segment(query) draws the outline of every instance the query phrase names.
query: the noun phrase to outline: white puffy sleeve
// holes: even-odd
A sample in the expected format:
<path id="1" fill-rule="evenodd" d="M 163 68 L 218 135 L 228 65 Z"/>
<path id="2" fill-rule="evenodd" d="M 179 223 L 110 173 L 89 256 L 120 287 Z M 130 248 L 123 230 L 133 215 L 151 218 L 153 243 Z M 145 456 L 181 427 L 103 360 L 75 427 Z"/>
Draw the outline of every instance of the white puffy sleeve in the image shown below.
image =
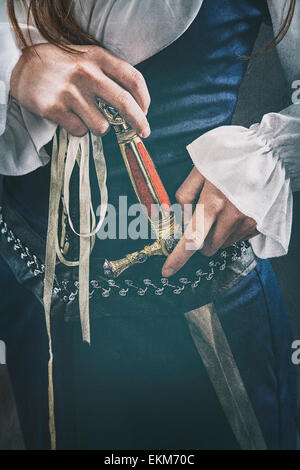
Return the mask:
<path id="1" fill-rule="evenodd" d="M 194 141 L 187 148 L 195 166 L 203 175 L 225 194 L 228 199 L 242 212 L 257 221 L 257 230 L 261 233 L 250 241 L 256 255 L 261 258 L 266 258 L 280 256 L 287 253 L 289 244 L 292 221 L 292 191 L 300 191 L 300 104 L 295 103 L 279 113 L 271 113 L 264 116 L 261 122 L 253 125 L 249 129 L 238 126 L 225 126 L 212 130 Z M 300 61 L 299 56 L 300 44 L 300 3 L 297 2 L 295 16 L 290 31 L 280 46 L 279 53 L 291 87 L 292 96 L 292 83 L 300 74 Z M 273 21 L 274 29 L 278 28 L 284 14 L 283 8 L 287 3 L 283 0 L 270 1 L 270 11 Z M 291 50 L 296 52 L 291 55 Z"/>
<path id="2" fill-rule="evenodd" d="M 7 110 L 9 98 L 10 80 L 12 71 L 19 59 L 21 52 L 16 43 L 12 29 L 8 21 L 5 9 L 5 2 L 1 2 L 0 9 L 0 42 L 1 46 L 0 51 L 0 135 L 3 135 L 6 125 Z"/>
<path id="3" fill-rule="evenodd" d="M 11 74 L 22 53 L 21 49 L 17 44 L 13 30 L 10 24 L 6 10 L 6 1 L 0 1 L 0 48 L 0 175 L 22 175 L 28 173 L 45 164 L 49 161 L 49 157 L 43 148 L 46 143 L 50 141 L 56 129 L 56 125 L 35 115 L 22 107 L 9 95 Z M 19 25 L 26 35 L 27 29 L 26 18 L 27 14 L 26 10 L 18 6 L 18 16 L 20 19 Z M 38 32 L 36 28 L 31 25 L 30 28 L 32 39 L 34 43 L 45 42 Z"/>

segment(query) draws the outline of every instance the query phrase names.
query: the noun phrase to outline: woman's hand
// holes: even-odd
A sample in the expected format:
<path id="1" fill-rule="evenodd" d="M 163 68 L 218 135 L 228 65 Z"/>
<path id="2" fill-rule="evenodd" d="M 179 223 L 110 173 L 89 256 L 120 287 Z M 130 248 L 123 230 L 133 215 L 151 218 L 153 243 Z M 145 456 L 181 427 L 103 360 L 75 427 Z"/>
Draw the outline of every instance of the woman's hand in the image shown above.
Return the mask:
<path id="1" fill-rule="evenodd" d="M 168 277 L 176 273 L 190 258 L 196 251 L 200 249 L 202 254 L 209 256 L 214 255 L 220 248 L 224 248 L 230 246 L 238 241 L 247 240 L 255 236 L 259 233 L 256 228 L 256 222 L 242 213 L 227 199 L 225 195 L 212 184 L 202 176 L 198 170 L 194 168 L 177 192 L 176 197 L 183 209 L 186 204 L 192 204 L 199 198 L 194 211 L 193 215 L 186 228 L 183 236 L 174 250 L 168 257 L 163 267 L 162 272 L 163 276 Z"/>
<path id="2" fill-rule="evenodd" d="M 101 47 L 95 46 L 78 46 L 74 47 L 80 54 L 71 54 L 49 44 L 38 44 L 40 45 L 25 48 L 22 55 L 12 72 L 10 93 L 23 106 L 32 112 L 57 123 L 75 136 L 83 136 L 88 130 L 97 135 L 103 135 L 109 130 L 109 124 L 96 106 L 96 98 L 98 97 L 118 109 L 122 115 L 141 137 L 148 137 L 150 129 L 146 116 L 150 103 L 150 98 L 144 78 L 138 70 Z"/>

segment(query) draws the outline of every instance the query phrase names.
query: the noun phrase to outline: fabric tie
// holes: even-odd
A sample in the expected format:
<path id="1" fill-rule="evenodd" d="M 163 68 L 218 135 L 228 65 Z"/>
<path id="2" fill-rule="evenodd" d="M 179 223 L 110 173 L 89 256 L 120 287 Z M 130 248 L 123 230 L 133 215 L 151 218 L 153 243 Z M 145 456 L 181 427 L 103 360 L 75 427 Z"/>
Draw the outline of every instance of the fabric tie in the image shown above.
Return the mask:
<path id="1" fill-rule="evenodd" d="M 78 266 L 79 272 L 79 308 L 83 341 L 90 343 L 89 291 L 90 254 L 94 246 L 96 234 L 100 229 L 107 211 L 108 195 L 106 183 L 107 171 L 101 138 L 88 134 L 81 138 L 74 137 L 68 134 L 64 129 L 59 129 L 59 138 L 55 135 L 53 143 L 51 170 L 48 228 L 46 246 L 44 292 L 43 296 L 47 331 L 49 343 L 48 381 L 49 409 L 49 426 L 52 450 L 56 448 L 56 437 L 54 411 L 53 364 L 53 357 L 51 333 L 51 304 L 55 275 L 56 259 L 68 266 L 74 267 Z M 75 261 L 70 261 L 65 258 L 60 248 L 58 240 L 60 202 L 63 194 L 63 208 L 67 217 L 70 228 L 80 239 L 79 259 Z M 76 232 L 70 214 L 70 181 L 76 163 L 79 167 L 79 193 L 80 233 Z M 92 204 L 90 178 L 90 150 L 91 146 L 99 189 L 101 197 L 100 216 L 97 224 Z"/>

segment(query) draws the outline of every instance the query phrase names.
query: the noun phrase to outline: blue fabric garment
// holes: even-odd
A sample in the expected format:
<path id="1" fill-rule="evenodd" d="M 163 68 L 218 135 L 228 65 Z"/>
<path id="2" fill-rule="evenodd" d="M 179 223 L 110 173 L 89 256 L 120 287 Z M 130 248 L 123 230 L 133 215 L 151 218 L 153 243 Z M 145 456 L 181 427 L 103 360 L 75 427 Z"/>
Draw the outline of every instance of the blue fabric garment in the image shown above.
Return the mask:
<path id="1" fill-rule="evenodd" d="M 55 357 L 55 389 L 58 448 L 109 449 L 239 449 L 236 441 L 190 335 L 187 324 L 182 312 L 162 312 L 162 316 L 143 314 L 142 310 L 133 315 L 123 310 L 92 322 L 92 347 L 82 343 L 79 322 L 66 323 L 59 317 L 52 319 Z M 262 260 L 246 278 L 216 302 L 217 311 L 248 392 L 269 449 L 290 449 L 296 446 L 296 422 L 295 372 L 291 362 L 291 337 L 287 318 L 270 263 Z M 42 307 L 31 293 L 18 284 L 7 266 L 1 263 L 0 282 L 2 295 L 0 310 L 0 336 L 7 344 L 7 358 L 27 447 L 37 449 L 48 447 L 47 379 L 47 364 L 48 346 Z"/>

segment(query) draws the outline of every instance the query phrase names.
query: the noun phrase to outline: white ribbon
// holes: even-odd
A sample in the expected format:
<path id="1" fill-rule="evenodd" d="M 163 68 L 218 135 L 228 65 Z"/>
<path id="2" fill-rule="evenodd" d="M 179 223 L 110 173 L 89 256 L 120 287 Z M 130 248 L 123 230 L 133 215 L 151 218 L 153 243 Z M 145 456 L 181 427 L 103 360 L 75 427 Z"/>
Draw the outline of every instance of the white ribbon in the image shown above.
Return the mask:
<path id="1" fill-rule="evenodd" d="M 71 267 L 79 266 L 79 307 L 83 341 L 90 343 L 89 292 L 90 255 L 95 242 L 95 236 L 103 223 L 107 208 L 108 196 L 106 183 L 107 171 L 101 138 L 88 134 L 81 138 L 70 136 L 64 129 L 59 130 L 59 142 L 54 136 L 52 158 L 47 240 L 46 246 L 44 292 L 43 296 L 47 330 L 49 342 L 49 354 L 48 371 L 49 385 L 48 389 L 49 401 L 49 426 L 52 448 L 56 448 L 56 438 L 54 414 L 53 365 L 53 356 L 51 334 L 51 322 L 50 317 L 52 296 L 55 274 L 55 267 L 57 258 L 64 264 Z M 64 207 L 71 229 L 80 239 L 79 261 L 67 261 L 60 249 L 58 241 L 58 231 L 59 209 L 62 193 L 64 197 Z M 70 214 L 69 204 L 70 198 L 69 188 L 71 178 L 76 162 L 79 166 L 79 198 L 80 220 L 80 232 L 76 233 Z M 96 226 L 96 219 L 92 204 L 89 169 L 90 165 L 90 144 L 92 145 L 94 162 L 101 198 L 101 206 L 99 222 Z"/>

